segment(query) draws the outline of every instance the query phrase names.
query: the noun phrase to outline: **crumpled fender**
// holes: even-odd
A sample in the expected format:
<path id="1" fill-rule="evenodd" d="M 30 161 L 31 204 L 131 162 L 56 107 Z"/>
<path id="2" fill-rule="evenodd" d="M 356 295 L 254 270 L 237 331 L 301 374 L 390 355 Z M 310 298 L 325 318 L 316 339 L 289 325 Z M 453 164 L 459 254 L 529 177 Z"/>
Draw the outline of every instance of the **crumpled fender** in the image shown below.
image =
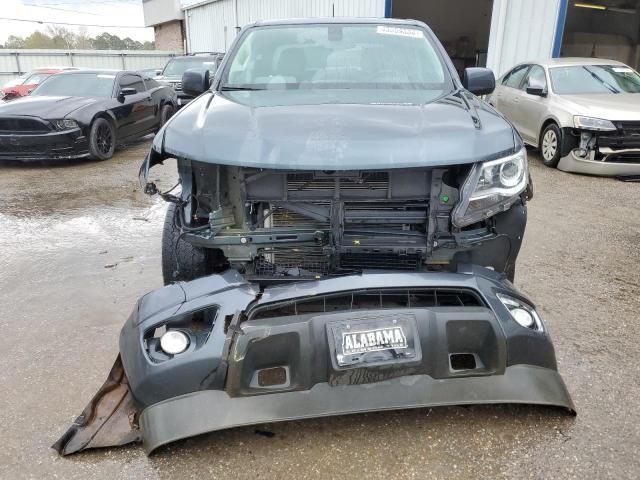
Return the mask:
<path id="1" fill-rule="evenodd" d="M 68 430 L 52 446 L 60 455 L 64 456 L 92 448 L 118 446 L 141 441 L 141 435 L 138 423 L 139 412 L 134 404 L 133 399 L 119 354 L 106 381 Z"/>

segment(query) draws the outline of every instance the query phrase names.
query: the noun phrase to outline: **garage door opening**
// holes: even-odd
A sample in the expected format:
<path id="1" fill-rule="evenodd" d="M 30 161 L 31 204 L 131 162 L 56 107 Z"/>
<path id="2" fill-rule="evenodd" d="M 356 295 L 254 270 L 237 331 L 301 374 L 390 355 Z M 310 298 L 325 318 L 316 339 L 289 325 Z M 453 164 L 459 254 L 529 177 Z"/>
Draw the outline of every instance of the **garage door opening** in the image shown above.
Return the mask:
<path id="1" fill-rule="evenodd" d="M 460 75 L 466 67 L 481 66 L 486 66 L 493 0 L 449 0 L 445 2 L 441 0 L 393 0 L 391 16 L 395 18 L 420 20 L 426 23 L 432 29 L 444 46 Z"/>
<path id="2" fill-rule="evenodd" d="M 609 59 L 620 61 L 638 69 L 639 59 L 638 45 L 640 38 L 640 0 L 599 0 L 592 2 L 571 2 L 568 7 L 561 50 L 561 57 L 589 57 Z"/>

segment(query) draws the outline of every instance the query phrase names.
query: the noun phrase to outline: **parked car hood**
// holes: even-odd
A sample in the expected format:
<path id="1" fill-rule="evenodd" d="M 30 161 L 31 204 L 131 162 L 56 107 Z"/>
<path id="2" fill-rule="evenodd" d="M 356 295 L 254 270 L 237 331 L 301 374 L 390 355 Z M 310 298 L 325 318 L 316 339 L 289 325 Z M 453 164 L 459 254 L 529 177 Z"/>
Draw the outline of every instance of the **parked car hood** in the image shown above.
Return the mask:
<path id="1" fill-rule="evenodd" d="M 459 96 L 452 95 L 430 103 L 415 104 L 411 103 L 326 103 L 326 94 L 321 102 L 315 102 L 311 92 L 304 103 L 291 103 L 283 92 L 225 92 L 204 94 L 174 116 L 154 142 L 154 150 L 170 156 L 178 156 L 209 163 L 260 168 L 333 170 L 399 168 L 473 163 L 513 151 L 519 139 L 508 122 L 490 107 L 475 99 L 469 100 L 476 105 L 470 108 Z M 474 114 L 479 121 L 474 123 Z"/>
<path id="2" fill-rule="evenodd" d="M 82 97 L 40 96 L 28 96 L 0 105 L 0 116 L 7 115 L 17 115 L 34 116 L 46 119 L 58 119 L 63 118 L 77 109 L 90 104 L 95 103 L 98 99 L 87 97 Z"/>
<path id="3" fill-rule="evenodd" d="M 562 100 L 567 103 L 567 107 L 573 114 L 588 116 L 616 121 L 633 120 L 640 121 L 640 94 L 626 93 L 621 93 L 617 94 L 599 94 L 565 95 L 561 96 Z"/>
<path id="4" fill-rule="evenodd" d="M 24 82 L 25 78 L 16 78 L 11 80 L 10 80 L 5 83 L 0 87 L 2 88 L 7 88 L 22 84 Z"/>

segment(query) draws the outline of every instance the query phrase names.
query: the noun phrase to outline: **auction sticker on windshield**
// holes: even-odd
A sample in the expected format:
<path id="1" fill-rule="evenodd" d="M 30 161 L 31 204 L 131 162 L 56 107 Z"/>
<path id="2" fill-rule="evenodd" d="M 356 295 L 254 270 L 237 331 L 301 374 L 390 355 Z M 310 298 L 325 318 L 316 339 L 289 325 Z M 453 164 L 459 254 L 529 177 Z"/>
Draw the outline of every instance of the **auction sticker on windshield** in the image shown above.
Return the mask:
<path id="1" fill-rule="evenodd" d="M 422 30 L 418 29 L 397 27 L 381 25 L 377 27 L 377 33 L 380 34 L 402 36 L 416 38 L 423 38 L 424 34 Z"/>
<path id="2" fill-rule="evenodd" d="M 632 73 L 633 71 L 634 70 L 628 67 L 613 67 L 612 70 L 617 73 Z"/>

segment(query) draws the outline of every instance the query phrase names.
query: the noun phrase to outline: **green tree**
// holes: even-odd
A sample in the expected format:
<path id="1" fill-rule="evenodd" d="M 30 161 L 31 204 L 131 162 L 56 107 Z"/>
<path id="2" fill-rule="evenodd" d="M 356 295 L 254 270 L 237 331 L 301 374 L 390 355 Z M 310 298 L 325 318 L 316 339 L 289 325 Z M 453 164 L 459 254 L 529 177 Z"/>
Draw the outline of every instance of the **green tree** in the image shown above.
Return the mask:
<path id="1" fill-rule="evenodd" d="M 87 28 L 81 25 L 75 39 L 76 48 L 79 49 L 85 49 L 83 50 L 93 49 L 93 39 L 89 36 L 87 32 Z"/>
<path id="2" fill-rule="evenodd" d="M 95 37 L 93 41 L 93 45 L 95 49 L 102 50 L 120 50 L 125 49 L 125 45 L 122 39 L 115 35 L 112 35 L 107 32 L 103 32 L 103 33 Z"/>
<path id="3" fill-rule="evenodd" d="M 46 29 L 47 34 L 51 39 L 53 46 L 52 48 L 63 49 L 71 49 L 76 48 L 76 34 L 68 29 L 62 26 L 52 25 L 48 25 Z"/>
<path id="4" fill-rule="evenodd" d="M 9 35 L 4 45 L 4 48 L 11 49 L 20 49 L 24 48 L 25 43 L 25 39 L 19 36 L 11 35 Z"/>
<path id="5" fill-rule="evenodd" d="M 51 37 L 44 33 L 39 31 L 32 32 L 32 34 L 25 38 L 25 40 L 23 48 L 30 49 L 45 49 L 56 48 L 53 41 Z"/>
<path id="6" fill-rule="evenodd" d="M 128 37 L 125 37 L 122 41 L 124 45 L 124 49 L 129 50 L 138 50 L 142 49 L 143 46 L 141 42 L 137 41 L 134 40 Z"/>
<path id="7" fill-rule="evenodd" d="M 155 50 L 154 42 L 145 41 L 144 43 L 134 40 L 129 37 L 122 39 L 116 35 L 105 32 L 93 38 L 88 35 L 86 27 L 81 27 L 78 34 L 64 27 L 50 25 L 46 27 L 46 32 L 35 31 L 32 34 L 25 38 L 13 35 L 9 35 L 4 45 L 0 44 L 0 48 L 23 49 L 85 49 L 108 50 Z"/>

